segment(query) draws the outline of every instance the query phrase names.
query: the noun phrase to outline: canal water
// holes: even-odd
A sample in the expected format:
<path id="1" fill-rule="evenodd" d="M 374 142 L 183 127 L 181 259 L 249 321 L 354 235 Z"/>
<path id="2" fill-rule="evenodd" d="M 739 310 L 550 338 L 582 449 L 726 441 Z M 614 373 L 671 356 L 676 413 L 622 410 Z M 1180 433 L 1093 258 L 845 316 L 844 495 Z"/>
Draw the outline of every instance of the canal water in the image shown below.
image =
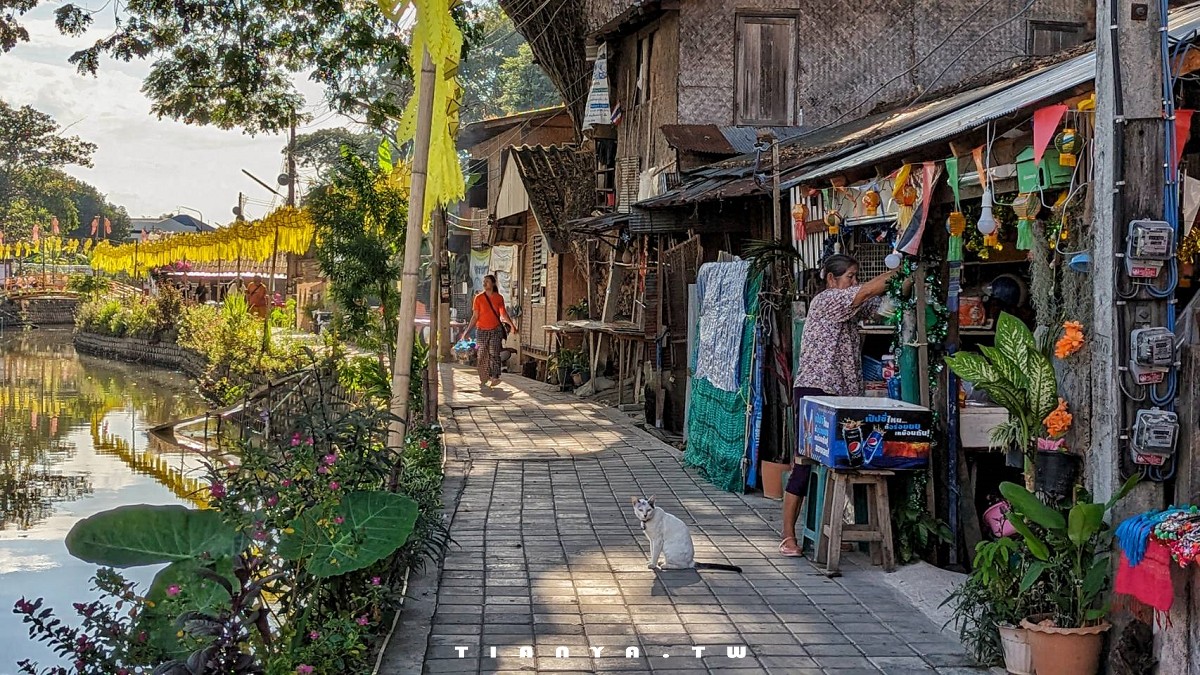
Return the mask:
<path id="1" fill-rule="evenodd" d="M 18 598 L 43 598 L 67 623 L 78 624 L 71 604 L 95 597 L 90 581 L 96 566 L 73 559 L 67 552 L 63 538 L 77 521 L 101 511 L 128 504 L 194 504 L 203 472 L 197 453 L 161 442 L 146 431 L 156 425 L 202 413 L 208 407 L 184 375 L 146 366 L 109 361 L 76 354 L 69 331 L 7 331 L 0 333 L 0 675 L 17 673 L 16 661 L 30 657 L 45 666 L 58 662 L 46 646 L 30 641 L 24 624 L 11 610 Z M 127 578 L 148 584 L 155 569 L 128 570 Z"/>

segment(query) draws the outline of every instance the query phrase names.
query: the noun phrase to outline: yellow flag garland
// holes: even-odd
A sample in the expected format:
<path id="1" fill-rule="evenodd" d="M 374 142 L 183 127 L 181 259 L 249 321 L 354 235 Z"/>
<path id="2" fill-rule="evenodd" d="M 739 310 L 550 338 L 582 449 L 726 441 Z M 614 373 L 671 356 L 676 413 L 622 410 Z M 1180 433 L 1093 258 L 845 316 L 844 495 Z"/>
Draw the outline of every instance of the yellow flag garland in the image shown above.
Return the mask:
<path id="1" fill-rule="evenodd" d="M 120 273 L 143 276 L 152 268 L 162 267 L 181 261 L 203 263 L 241 260 L 249 262 L 264 262 L 270 258 L 275 242 L 276 228 L 278 228 L 278 252 L 283 253 L 304 254 L 312 243 L 315 227 L 305 210 L 288 207 L 282 207 L 261 220 L 239 222 L 214 232 L 179 234 L 160 240 L 143 243 L 114 246 L 104 240 L 91 250 L 91 267 L 111 274 Z"/>
<path id="2" fill-rule="evenodd" d="M 429 216 L 435 207 L 448 205 L 461 200 L 465 194 L 465 183 L 457 153 L 455 140 L 459 124 L 459 107 L 462 91 L 457 79 L 463 36 L 453 17 L 452 9 L 460 0 L 418 0 L 414 3 L 417 19 L 412 34 L 411 59 L 415 89 L 419 91 L 424 50 L 428 49 L 431 59 L 437 68 L 437 81 L 434 89 L 433 112 L 427 180 L 422 226 L 426 232 L 429 228 Z M 397 145 L 402 146 L 415 137 L 418 96 L 413 96 L 399 122 L 396 135 Z M 398 15 L 404 6 L 402 2 L 400 8 L 390 8 Z"/>

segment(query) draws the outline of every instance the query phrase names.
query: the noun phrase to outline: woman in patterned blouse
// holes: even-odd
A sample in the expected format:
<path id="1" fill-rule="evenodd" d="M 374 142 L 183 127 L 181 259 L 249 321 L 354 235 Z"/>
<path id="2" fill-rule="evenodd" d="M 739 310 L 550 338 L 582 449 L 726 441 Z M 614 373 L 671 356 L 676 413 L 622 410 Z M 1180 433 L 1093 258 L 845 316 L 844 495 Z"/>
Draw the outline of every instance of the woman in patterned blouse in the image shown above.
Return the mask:
<path id="1" fill-rule="evenodd" d="M 804 324 L 798 370 L 794 383 L 797 414 L 801 399 L 808 396 L 862 396 L 863 389 L 861 336 L 859 322 L 872 316 L 878 309 L 888 281 L 897 274 L 897 270 L 888 271 L 861 285 L 858 280 L 858 262 L 849 255 L 834 254 L 824 260 L 820 272 L 826 288 L 812 299 Z M 780 554 L 797 558 L 803 554 L 796 538 L 795 527 L 811 472 L 811 465 L 796 461 L 794 455 L 792 470 L 784 495 L 783 539 L 779 547 Z"/>

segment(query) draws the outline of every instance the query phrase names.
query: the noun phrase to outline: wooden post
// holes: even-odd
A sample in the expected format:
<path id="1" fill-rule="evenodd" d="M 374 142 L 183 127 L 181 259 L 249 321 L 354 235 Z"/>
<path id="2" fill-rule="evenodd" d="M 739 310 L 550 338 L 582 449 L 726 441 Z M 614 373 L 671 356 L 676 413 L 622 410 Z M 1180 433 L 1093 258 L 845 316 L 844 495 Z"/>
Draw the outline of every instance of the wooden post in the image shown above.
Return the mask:
<path id="1" fill-rule="evenodd" d="M 415 319 L 417 280 L 419 264 L 432 123 L 433 99 L 437 70 L 427 49 L 423 55 L 414 146 L 414 152 L 403 268 L 401 278 L 401 301 L 398 320 L 395 361 L 393 365 L 391 412 L 394 419 L 389 423 L 388 447 L 402 452 L 408 424 L 409 400 L 408 394 L 411 380 L 411 364 L 415 333 L 413 326 Z"/>
<path id="2" fill-rule="evenodd" d="M 779 166 L 779 154 L 778 139 L 773 136 L 771 145 L 772 157 L 772 178 L 773 182 L 772 193 L 773 239 L 776 243 L 782 241 L 782 230 L 780 212 L 780 204 L 781 196 Z"/>
<path id="3" fill-rule="evenodd" d="M 1163 217 L 1164 161 L 1162 66 L 1159 2 L 1145 3 L 1146 15 L 1134 19 L 1127 5 L 1113 0 L 1101 0 L 1097 5 L 1097 100 L 1093 187 L 1094 208 L 1092 257 L 1093 321 L 1088 344 L 1092 351 L 1092 431 L 1093 445 L 1087 454 L 1093 497 L 1098 501 L 1106 501 L 1123 481 L 1122 468 L 1129 464 L 1125 438 L 1139 404 L 1121 394 L 1120 373 L 1114 365 L 1128 362 L 1129 332 L 1145 325 L 1165 326 L 1165 303 L 1140 300 L 1121 302 L 1115 295 L 1118 279 L 1124 276 L 1117 254 L 1124 251 L 1129 221 L 1145 218 L 1159 220 Z M 1145 481 L 1112 510 L 1115 523 L 1133 514 L 1162 506 L 1164 497 L 1161 485 Z"/>
<path id="4" fill-rule="evenodd" d="M 441 303 L 441 274 L 440 263 L 442 254 L 445 219 L 444 210 L 439 208 L 432 222 L 431 237 L 431 251 L 429 307 L 430 311 L 428 365 L 429 404 L 425 413 L 426 421 L 433 422 L 437 420 L 439 395 L 439 366 L 441 359 L 441 345 L 443 340 L 441 316 L 446 310 Z"/>

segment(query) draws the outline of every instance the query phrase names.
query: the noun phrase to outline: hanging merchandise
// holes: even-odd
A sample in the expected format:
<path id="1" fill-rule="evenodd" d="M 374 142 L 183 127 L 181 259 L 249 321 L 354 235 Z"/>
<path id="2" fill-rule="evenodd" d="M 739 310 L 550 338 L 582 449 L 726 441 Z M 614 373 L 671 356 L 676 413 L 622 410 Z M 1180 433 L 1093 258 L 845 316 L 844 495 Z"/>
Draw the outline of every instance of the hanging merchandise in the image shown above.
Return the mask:
<path id="1" fill-rule="evenodd" d="M 804 198 L 800 197 L 796 201 L 791 210 L 791 215 L 793 223 L 793 242 L 798 243 L 804 241 L 806 237 L 806 224 L 808 219 L 809 211 L 808 207 Z"/>
<path id="2" fill-rule="evenodd" d="M 947 260 L 951 263 L 960 263 L 963 259 L 963 236 L 966 225 L 966 219 L 961 210 L 960 195 L 960 185 L 958 157 L 950 157 L 945 162 L 949 182 L 954 198 L 954 208 L 947 220 L 947 229 L 950 236 L 948 245 Z"/>
<path id="3" fill-rule="evenodd" d="M 1027 193 L 1017 196 L 1012 205 L 1013 212 L 1018 216 L 1016 250 L 1032 250 L 1034 236 L 1033 235 L 1034 225 L 1041 210 L 1041 204 L 1040 195 L 1032 193 Z"/>
<path id="4" fill-rule="evenodd" d="M 1077 155 L 1082 145 L 1081 141 L 1078 134 L 1075 129 L 1069 128 L 1065 128 L 1056 135 L 1054 141 L 1055 147 L 1059 154 L 1058 163 L 1064 167 L 1074 167 L 1077 163 Z"/>
<path id="5" fill-rule="evenodd" d="M 827 227 L 828 235 L 834 237 L 839 236 L 841 227 L 844 222 L 844 218 L 836 208 L 834 197 L 834 190 L 830 188 L 823 191 L 824 203 L 826 210 L 826 214 L 823 220 Z"/>
<path id="6" fill-rule="evenodd" d="M 881 204 L 881 199 L 878 191 L 871 187 L 866 190 L 862 197 L 862 202 L 864 214 L 869 217 L 873 217 L 878 215 L 879 208 Z"/>

